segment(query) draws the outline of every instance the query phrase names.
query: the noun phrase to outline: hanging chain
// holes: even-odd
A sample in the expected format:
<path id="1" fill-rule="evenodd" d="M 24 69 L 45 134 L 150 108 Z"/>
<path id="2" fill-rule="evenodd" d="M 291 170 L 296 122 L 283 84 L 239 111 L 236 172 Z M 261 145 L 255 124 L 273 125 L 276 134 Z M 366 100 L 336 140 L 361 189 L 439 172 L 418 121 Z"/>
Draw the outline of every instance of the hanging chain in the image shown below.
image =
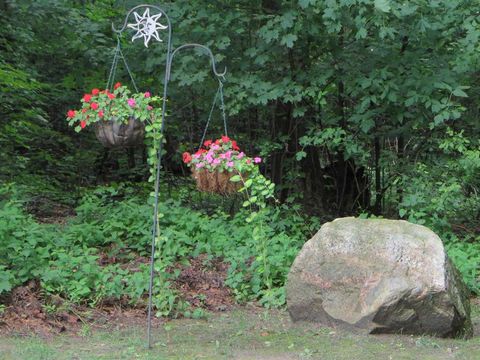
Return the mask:
<path id="1" fill-rule="evenodd" d="M 228 136 L 227 126 L 227 122 L 225 108 L 223 92 L 223 83 L 221 79 L 219 77 L 218 82 L 219 80 L 219 86 L 215 95 L 209 114 L 203 133 L 202 138 L 199 145 L 199 149 L 201 148 L 205 139 L 206 135 L 212 116 L 218 97 L 220 97 L 220 108 L 222 112 L 223 123 L 224 127 L 224 136 Z"/>
<path id="2" fill-rule="evenodd" d="M 215 107 L 218 96 L 220 91 L 220 87 L 219 86 L 216 93 L 210 110 L 206 125 L 203 132 L 202 138 L 200 142 L 199 149 L 201 148 L 205 139 L 208 128 L 212 117 L 213 111 Z"/>
<path id="3" fill-rule="evenodd" d="M 224 125 L 225 136 L 228 136 L 227 125 L 227 121 L 226 116 L 224 99 L 223 92 L 223 83 L 221 79 L 219 79 L 219 89 L 221 106 L 222 114 Z"/>
<path id="4" fill-rule="evenodd" d="M 111 68 L 110 69 L 109 75 L 106 86 L 106 89 L 111 89 L 113 86 L 113 81 L 115 77 L 116 70 L 118 62 L 118 56 L 120 49 L 120 40 L 117 36 L 117 45 L 114 52 L 114 55 Z"/>
<path id="5" fill-rule="evenodd" d="M 107 82 L 106 89 L 113 90 L 113 87 L 119 58 L 121 58 L 127 71 L 136 93 L 140 92 L 139 91 L 135 81 L 132 73 L 128 64 L 121 48 L 120 39 L 117 35 L 117 45 L 114 53 L 114 57 Z"/>
<path id="6" fill-rule="evenodd" d="M 134 88 L 136 93 L 140 92 L 139 91 L 136 84 L 134 79 L 133 76 L 132 72 L 131 72 L 126 60 L 126 59 L 123 54 L 122 50 L 119 47 L 119 51 L 121 58 L 122 58 L 126 69 L 129 75 Z"/>

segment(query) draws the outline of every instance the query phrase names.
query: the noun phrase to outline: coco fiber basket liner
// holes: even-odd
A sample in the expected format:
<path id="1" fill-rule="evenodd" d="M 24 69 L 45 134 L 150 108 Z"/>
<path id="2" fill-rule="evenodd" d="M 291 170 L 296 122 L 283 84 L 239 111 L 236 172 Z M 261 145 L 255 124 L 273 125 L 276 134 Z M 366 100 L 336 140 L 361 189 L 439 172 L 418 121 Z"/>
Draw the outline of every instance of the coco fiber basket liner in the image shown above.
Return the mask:
<path id="1" fill-rule="evenodd" d="M 230 181 L 230 178 L 237 174 L 235 172 L 221 171 L 223 172 L 213 171 L 192 169 L 192 175 L 196 182 L 198 190 L 203 192 L 216 193 L 223 195 L 227 195 L 235 193 L 240 189 L 242 185 L 241 182 L 234 182 Z"/>

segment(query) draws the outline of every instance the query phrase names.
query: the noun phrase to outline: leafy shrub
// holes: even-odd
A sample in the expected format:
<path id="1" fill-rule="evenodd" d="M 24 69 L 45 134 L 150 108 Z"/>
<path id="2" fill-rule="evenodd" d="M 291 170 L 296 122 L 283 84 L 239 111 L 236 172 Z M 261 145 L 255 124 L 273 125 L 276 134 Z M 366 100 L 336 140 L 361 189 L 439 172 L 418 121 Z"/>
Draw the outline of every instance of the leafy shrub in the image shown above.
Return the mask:
<path id="1" fill-rule="evenodd" d="M 476 238 L 476 242 L 472 243 L 459 241 L 451 242 L 445 246 L 449 256 L 460 272 L 468 288 L 476 295 L 480 295 L 480 238 Z"/>
<path id="2" fill-rule="evenodd" d="M 11 200 L 0 204 L 0 247 L 2 250 L 0 254 L 0 268 L 2 268 L 0 287 L 0 293 L 11 290 L 14 287 L 20 285 L 33 278 L 38 278 L 47 267 L 51 254 L 57 243 L 56 237 L 52 235 L 52 226 L 42 226 L 36 223 L 30 216 L 26 216 L 19 205 Z"/>

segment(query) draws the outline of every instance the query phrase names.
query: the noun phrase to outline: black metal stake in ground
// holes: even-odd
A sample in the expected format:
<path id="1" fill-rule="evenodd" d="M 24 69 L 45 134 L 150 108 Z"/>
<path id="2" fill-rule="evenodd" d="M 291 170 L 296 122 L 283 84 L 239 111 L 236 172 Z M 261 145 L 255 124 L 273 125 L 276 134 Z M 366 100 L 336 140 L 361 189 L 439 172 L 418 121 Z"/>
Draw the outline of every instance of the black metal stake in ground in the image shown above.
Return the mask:
<path id="1" fill-rule="evenodd" d="M 154 264 L 156 245 L 156 241 L 159 229 L 158 220 L 159 185 L 160 181 L 161 161 L 161 157 L 163 146 L 163 135 L 165 124 L 166 103 L 172 63 L 174 57 L 180 50 L 190 48 L 199 48 L 205 50 L 211 60 L 212 70 L 219 81 L 221 90 L 226 68 L 222 74 L 217 71 L 215 60 L 213 54 L 209 48 L 203 45 L 197 44 L 187 44 L 180 46 L 172 51 L 172 31 L 171 22 L 164 10 L 157 6 L 143 4 L 132 8 L 127 14 L 124 22 L 121 28 L 117 30 L 112 23 L 113 30 L 119 38 L 127 28 L 133 29 L 136 33 L 132 36 L 132 41 L 142 38 L 146 47 L 152 39 L 162 42 L 159 31 L 166 30 L 168 35 L 166 60 L 164 80 L 162 112 L 161 119 L 161 134 L 156 167 L 154 202 L 154 210 L 152 234 L 149 291 L 147 329 L 147 347 L 151 348 L 152 293 L 154 273 Z M 135 23 L 127 24 L 132 12 L 135 18 Z M 166 20 L 166 24 L 162 24 L 160 21 L 163 16 Z M 159 13 L 151 15 L 150 8 Z M 141 8 L 144 12 L 140 14 L 135 11 Z M 222 109 L 223 113 L 224 123 L 226 124 L 224 109 Z M 129 72 L 128 65 L 125 64 Z M 116 45 L 119 46 L 120 42 Z"/>

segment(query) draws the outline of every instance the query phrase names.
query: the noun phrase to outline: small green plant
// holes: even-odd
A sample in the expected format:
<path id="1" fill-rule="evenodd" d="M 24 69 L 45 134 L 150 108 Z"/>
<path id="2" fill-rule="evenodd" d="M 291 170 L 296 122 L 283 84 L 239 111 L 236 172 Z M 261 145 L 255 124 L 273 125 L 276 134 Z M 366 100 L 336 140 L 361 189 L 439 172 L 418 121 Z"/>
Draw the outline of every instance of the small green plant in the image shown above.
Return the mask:
<path id="1" fill-rule="evenodd" d="M 89 337 L 91 334 L 92 330 L 90 325 L 83 323 L 81 328 L 80 331 L 80 336 L 83 337 Z"/>
<path id="2" fill-rule="evenodd" d="M 43 304 L 42 307 L 45 313 L 50 314 L 55 314 L 58 310 L 57 305 L 53 304 L 51 304 L 45 303 L 47 304 Z"/>

